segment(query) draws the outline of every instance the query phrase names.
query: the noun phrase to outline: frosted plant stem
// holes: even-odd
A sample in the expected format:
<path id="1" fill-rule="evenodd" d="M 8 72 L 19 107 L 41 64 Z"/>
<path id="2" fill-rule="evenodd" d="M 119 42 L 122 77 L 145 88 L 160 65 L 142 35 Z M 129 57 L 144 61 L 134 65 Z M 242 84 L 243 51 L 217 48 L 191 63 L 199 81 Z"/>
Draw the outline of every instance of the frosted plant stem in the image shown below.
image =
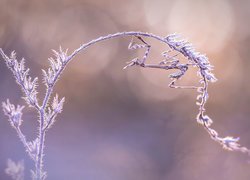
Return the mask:
<path id="1" fill-rule="evenodd" d="M 77 54 L 81 51 L 94 44 L 98 43 L 98 42 L 107 40 L 118 37 L 125 36 L 142 36 L 152 38 L 160 41 L 164 43 L 169 44 L 165 38 L 155 35 L 151 33 L 135 31 L 130 31 L 128 32 L 119 32 L 114 34 L 110 34 L 106 36 L 102 36 L 96 39 L 92 40 L 87 43 L 83 44 L 71 54 L 68 58 L 68 60 L 70 60 Z"/>
<path id="2" fill-rule="evenodd" d="M 137 59 L 131 61 L 125 68 L 136 65 L 143 67 L 155 68 L 166 69 L 164 70 L 173 69 L 178 69 L 182 72 L 175 74 L 169 75 L 172 80 L 169 87 L 176 88 L 180 88 L 197 89 L 200 94 L 197 98 L 201 96 L 201 100 L 202 101 L 198 102 L 199 108 L 199 112 L 197 116 L 197 122 L 203 125 L 206 130 L 209 134 L 211 138 L 222 145 L 226 149 L 230 151 L 239 151 L 245 153 L 250 154 L 250 150 L 249 149 L 238 144 L 239 138 L 234 138 L 230 136 L 223 138 L 219 137 L 217 132 L 213 129 L 209 127 L 213 121 L 206 115 L 204 115 L 205 109 L 205 105 L 207 101 L 208 97 L 208 81 L 214 82 L 217 80 L 211 72 L 212 68 L 206 56 L 196 52 L 193 46 L 185 40 L 178 40 L 179 36 L 175 34 L 168 35 L 167 37 L 162 37 L 155 35 L 151 33 L 143 32 L 130 31 L 128 32 L 119 32 L 114 34 L 110 34 L 106 36 L 102 36 L 87 43 L 83 44 L 70 55 L 68 57 L 68 62 L 76 55 L 81 51 L 99 42 L 122 36 L 142 37 L 146 37 L 155 39 L 160 41 L 168 45 L 172 49 L 182 54 L 187 58 L 192 61 L 192 63 L 182 64 L 178 65 L 173 63 L 171 66 L 162 66 L 158 64 L 156 65 L 144 64 L 145 60 L 141 60 Z M 195 66 L 199 68 L 200 82 L 203 83 L 203 87 L 187 86 L 175 86 L 175 82 L 186 72 L 189 65 Z M 147 43 L 140 38 L 145 45 Z"/>
<path id="3" fill-rule="evenodd" d="M 42 178 L 43 166 L 43 157 L 44 145 L 45 135 L 45 131 L 43 130 L 44 122 L 44 111 L 42 110 L 40 111 L 40 115 L 41 119 L 40 117 L 39 130 L 39 145 L 37 151 L 37 156 L 35 164 L 36 170 L 36 177 L 38 180 L 42 179 L 41 176 Z"/>
<path id="4" fill-rule="evenodd" d="M 58 52 L 54 51 L 55 58 L 49 58 L 50 66 L 47 71 L 43 70 L 44 82 L 46 86 L 46 92 L 41 106 L 40 106 L 36 95 L 37 93 L 36 89 L 38 78 L 33 79 L 28 75 L 29 69 L 26 69 L 24 65 L 24 58 L 19 62 L 16 58 L 15 52 L 12 52 L 9 58 L 0 47 L 0 53 L 5 61 L 9 69 L 12 71 L 17 83 L 20 85 L 24 93 L 24 98 L 29 106 L 35 108 L 39 115 L 39 125 L 37 138 L 31 142 L 27 142 L 25 137 L 20 128 L 22 121 L 22 110 L 25 106 L 16 106 L 12 104 L 7 99 L 7 103 L 3 102 L 3 108 L 5 115 L 7 115 L 11 124 L 16 130 L 18 135 L 26 150 L 35 163 L 35 171 L 31 173 L 34 180 L 43 180 L 46 178 L 46 174 L 43 170 L 43 162 L 46 131 L 51 127 L 54 122 L 57 115 L 62 112 L 64 100 L 64 97 L 59 101 L 57 93 L 52 103 L 49 102 L 55 85 L 66 66 L 76 55 L 90 46 L 102 41 L 108 40 L 119 37 L 127 36 L 131 36 L 132 40 L 127 48 L 131 50 L 142 49 L 146 49 L 143 58 L 136 58 L 130 61 L 124 68 L 125 69 L 132 66 L 138 66 L 144 68 L 150 68 L 166 70 L 176 70 L 178 71 L 169 75 L 171 81 L 169 85 L 170 88 L 191 89 L 195 89 L 198 91 L 197 102 L 199 109 L 198 114 L 196 119 L 198 123 L 202 125 L 208 133 L 212 139 L 222 145 L 226 149 L 232 151 L 239 151 L 245 153 L 250 154 L 249 149 L 238 144 L 239 138 L 234 138 L 229 136 L 224 138 L 220 137 L 216 131 L 210 127 L 213 121 L 205 113 L 205 105 L 208 99 L 208 84 L 217 80 L 211 71 L 213 70 L 213 67 L 206 56 L 196 51 L 192 44 L 185 40 L 179 39 L 180 36 L 173 34 L 163 37 L 158 36 L 151 33 L 135 31 L 130 31 L 128 32 L 120 32 L 100 37 L 83 44 L 69 55 L 60 48 Z M 167 45 L 168 50 L 162 54 L 165 59 L 158 64 L 148 64 L 146 61 L 151 48 L 151 45 L 145 41 L 142 37 L 151 38 L 159 41 Z M 200 78 L 200 86 L 179 86 L 175 84 L 188 70 L 190 67 L 194 67 L 198 68 L 198 75 Z M 187 63 L 181 63 L 177 57 L 178 55 L 182 55 L 187 59 Z M 137 38 L 141 44 L 137 44 L 133 42 L 134 38 Z M 170 53 L 174 51 L 174 55 Z"/>
<path id="5" fill-rule="evenodd" d="M 39 132 L 39 146 L 37 152 L 36 168 L 36 175 L 38 180 L 40 180 L 42 175 L 41 173 L 43 172 L 43 155 L 45 139 L 46 129 L 44 129 L 45 113 L 45 109 L 47 105 L 51 95 L 53 91 L 53 86 L 49 86 L 46 92 L 44 100 L 41 108 L 40 109 L 40 115 Z"/>
<path id="6" fill-rule="evenodd" d="M 30 156 L 34 161 L 35 158 L 33 154 L 32 156 L 32 151 L 28 145 L 28 143 L 25 136 L 24 135 L 19 127 L 17 127 L 16 130 L 19 137 L 21 141 L 25 147 L 25 148 Z"/>
<path id="7" fill-rule="evenodd" d="M 47 127 L 44 128 L 45 114 L 45 110 L 48 104 L 48 102 L 53 91 L 53 88 L 60 75 L 63 71 L 70 60 L 72 60 L 74 56 L 84 49 L 101 41 L 107 40 L 118 37 L 125 36 L 142 36 L 154 38 L 154 39 L 159 40 L 164 43 L 168 43 L 165 39 L 160 37 L 153 34 L 141 32 L 136 32 L 130 31 L 132 32 L 123 32 L 112 34 L 107 35 L 107 36 L 100 37 L 80 46 L 80 47 L 73 52 L 70 56 L 68 56 L 65 63 L 59 71 L 57 72 L 52 84 L 47 88 L 46 94 L 44 98 L 43 103 L 39 111 L 40 116 L 39 131 L 39 144 L 37 152 L 37 159 L 35 163 L 36 171 L 36 176 L 38 180 L 40 180 L 42 175 L 43 169 L 43 156 L 45 137 Z M 147 65 L 147 67 L 156 68 L 163 68 L 155 65 Z M 175 69 L 179 69 L 176 66 Z"/>

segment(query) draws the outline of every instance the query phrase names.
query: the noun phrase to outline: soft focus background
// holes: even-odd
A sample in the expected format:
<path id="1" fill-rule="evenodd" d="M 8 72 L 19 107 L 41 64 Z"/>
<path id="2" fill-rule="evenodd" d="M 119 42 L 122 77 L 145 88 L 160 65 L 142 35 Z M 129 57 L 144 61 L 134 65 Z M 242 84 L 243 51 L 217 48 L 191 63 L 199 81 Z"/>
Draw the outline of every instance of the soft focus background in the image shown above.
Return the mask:
<path id="1" fill-rule="evenodd" d="M 234 153 L 223 150 L 220 145 L 211 140 L 203 128 L 196 123 L 197 106 L 195 104 L 196 92 L 191 90 L 168 89 L 168 72 L 138 68 L 122 69 L 126 62 L 141 54 L 141 51 L 133 52 L 126 50 L 130 39 L 126 37 L 103 42 L 91 47 L 76 57 L 69 65 L 61 77 L 55 89 L 61 97 L 66 96 L 66 102 L 63 113 L 59 115 L 57 123 L 47 133 L 45 153 L 45 169 L 48 173 L 48 180 L 83 180 L 223 180 L 250 180 L 250 158 L 240 153 Z M 215 68 L 214 72 L 219 81 L 211 85 L 209 89 L 210 97 L 207 107 L 207 112 L 214 121 L 213 127 L 223 136 L 231 135 L 236 137 L 241 136 L 240 143 L 250 148 L 250 123 L 249 119 L 250 93 L 249 75 L 250 71 L 250 20 L 250 1 L 246 0 L 239 1 L 229 0 L 178 0 L 174 1 L 162 0 L 123 0 L 44 0 L 40 1 L 26 0 L 0 0 L 0 45 L 8 55 L 12 50 L 16 50 L 19 58 L 25 57 L 27 66 L 31 68 L 31 75 L 41 77 L 41 68 L 48 68 L 47 58 L 52 55 L 51 49 L 58 49 L 60 45 L 71 52 L 81 44 L 99 36 L 120 31 L 138 30 L 150 32 L 163 36 L 175 32 L 180 33 L 195 45 L 196 49 L 207 54 Z M 24 159 L 26 168 L 25 179 L 30 179 L 29 169 L 33 168 L 33 163 L 27 155 L 13 128 L 9 124 L 6 117 L 0 112 L 0 180 L 6 180 L 10 179 L 4 173 L 7 158 L 16 160 Z M 9 98 L 13 103 L 25 104 L 20 97 L 22 93 L 0 57 L 0 102 Z M 22 128 L 30 141 L 35 137 L 37 126 L 37 114 L 31 109 L 25 108 L 24 122 Z M 156 61 L 162 60 L 160 54 L 165 48 L 160 42 L 147 40 L 154 45 L 150 58 Z M 182 80 L 182 84 L 194 84 L 198 80 L 192 73 Z M 39 94 L 40 100 L 44 94 L 44 87 L 40 78 Z"/>

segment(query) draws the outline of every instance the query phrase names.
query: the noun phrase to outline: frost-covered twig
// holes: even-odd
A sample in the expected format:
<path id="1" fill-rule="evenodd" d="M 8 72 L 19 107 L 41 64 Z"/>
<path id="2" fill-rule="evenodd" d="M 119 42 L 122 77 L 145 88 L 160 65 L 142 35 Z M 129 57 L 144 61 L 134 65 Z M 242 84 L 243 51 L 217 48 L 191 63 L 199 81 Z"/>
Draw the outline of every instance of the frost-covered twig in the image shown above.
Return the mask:
<path id="1" fill-rule="evenodd" d="M 65 99 L 63 98 L 59 100 L 57 93 L 51 104 L 50 99 L 55 85 L 66 66 L 79 52 L 84 50 L 90 46 L 102 41 L 109 40 L 114 38 L 127 36 L 132 37 L 132 39 L 128 47 L 130 50 L 145 49 L 145 52 L 142 58 L 136 58 L 128 62 L 124 69 L 134 66 L 137 66 L 145 68 L 152 68 L 166 70 L 175 70 L 177 71 L 169 75 L 171 80 L 169 87 L 173 88 L 190 89 L 196 89 L 198 93 L 197 100 L 197 104 L 199 107 L 197 118 L 197 122 L 202 125 L 209 134 L 211 138 L 222 145 L 225 149 L 233 151 L 238 151 L 249 154 L 250 151 L 246 148 L 238 144 L 239 138 L 234 138 L 229 136 L 224 138 L 220 137 L 216 131 L 211 128 L 212 121 L 205 113 L 205 105 L 208 99 L 208 84 L 217 80 L 211 71 L 213 70 L 213 67 L 206 56 L 196 51 L 192 44 L 185 40 L 182 40 L 179 35 L 173 34 L 163 37 L 158 36 L 150 33 L 142 32 L 120 32 L 100 37 L 82 45 L 71 54 L 67 56 L 67 50 L 63 51 L 61 47 L 58 51 L 53 50 L 54 54 L 54 58 L 49 58 L 50 66 L 47 70 L 42 70 L 44 79 L 43 83 L 46 85 L 46 94 L 40 106 L 37 97 L 37 93 L 36 89 L 38 78 L 33 79 L 28 75 L 29 69 L 24 68 L 24 58 L 19 63 L 16 58 L 15 52 L 12 52 L 10 56 L 7 56 L 0 48 L 0 53 L 8 66 L 12 71 L 17 82 L 21 87 L 24 93 L 26 102 L 30 107 L 34 107 L 39 114 L 39 120 L 38 136 L 32 141 L 28 142 L 22 132 L 20 128 L 23 119 L 21 119 L 23 106 L 17 106 L 17 108 L 8 101 L 2 105 L 5 113 L 9 118 L 10 123 L 16 130 L 27 151 L 35 163 L 35 171 L 32 172 L 33 176 L 33 179 L 40 180 L 46 178 L 46 174 L 43 170 L 44 145 L 46 132 L 54 123 L 57 115 L 62 112 L 63 106 Z M 157 40 L 166 45 L 167 50 L 162 53 L 164 59 L 156 64 L 151 64 L 147 63 L 148 56 L 152 47 L 144 38 L 149 38 Z M 176 85 L 176 82 L 183 77 L 190 67 L 196 67 L 199 79 L 200 86 L 184 86 Z M 179 56 L 183 56 L 186 60 L 185 64 L 180 62 Z M 134 43 L 134 39 L 138 40 L 140 44 Z"/>
<path id="2" fill-rule="evenodd" d="M 25 60 L 23 57 L 19 63 L 17 59 L 16 58 L 16 54 L 14 50 L 9 57 L 6 55 L 5 54 L 1 48 L 0 49 L 0 53 L 5 61 L 7 66 L 12 72 L 16 80 L 17 84 L 18 84 L 22 87 L 21 88 L 25 95 L 23 98 L 24 98 L 29 106 L 34 107 L 38 110 L 39 110 L 39 107 L 37 97 L 37 92 L 36 90 L 38 78 L 36 77 L 32 80 L 31 76 L 29 76 L 29 73 L 30 69 L 28 68 L 26 69 L 24 63 L 25 65 Z"/>
<path id="3" fill-rule="evenodd" d="M 20 128 L 21 125 L 23 120 L 22 119 L 22 108 L 23 110 L 24 106 L 17 105 L 17 107 L 16 107 L 8 101 L 10 100 L 8 99 L 7 98 L 7 102 L 3 102 L 2 105 L 3 110 L 6 116 L 7 115 L 9 117 L 9 121 L 11 125 L 16 131 L 18 135 L 18 136 L 23 144 L 26 150 L 31 158 L 34 159 L 35 157 L 34 151 L 27 141 L 25 137 Z"/>

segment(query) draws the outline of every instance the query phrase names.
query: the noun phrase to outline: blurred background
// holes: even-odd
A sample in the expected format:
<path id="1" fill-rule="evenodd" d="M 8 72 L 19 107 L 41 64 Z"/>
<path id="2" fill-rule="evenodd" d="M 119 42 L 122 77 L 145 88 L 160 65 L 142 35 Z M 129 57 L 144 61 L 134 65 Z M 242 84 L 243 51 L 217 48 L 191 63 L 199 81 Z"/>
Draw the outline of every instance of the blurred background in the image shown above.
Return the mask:
<path id="1" fill-rule="evenodd" d="M 169 72 L 158 70 L 136 68 L 122 69 L 126 62 L 142 54 L 142 51 L 127 51 L 130 37 L 123 37 L 100 43 L 82 52 L 68 65 L 54 90 L 62 97 L 66 96 L 66 101 L 63 113 L 59 115 L 56 123 L 47 133 L 45 152 L 45 169 L 48 173 L 48 180 L 66 180 L 70 179 L 81 180 L 219 180 L 250 180 L 250 158 L 240 153 L 229 152 L 213 141 L 195 119 L 198 110 L 195 104 L 197 93 L 191 90 L 168 89 Z M 207 105 L 207 113 L 214 121 L 213 127 L 223 136 L 230 135 L 241 138 L 240 143 L 250 148 L 250 123 L 249 119 L 250 91 L 249 75 L 250 65 L 249 57 L 250 37 L 250 1 L 216 0 L 178 0 L 174 1 L 166 0 L 116 0 L 45 0 L 41 1 L 25 0 L 0 0 L 0 46 L 8 54 L 15 49 L 19 59 L 25 57 L 27 66 L 31 68 L 31 75 L 40 77 L 39 98 L 43 98 L 45 89 L 41 79 L 41 68 L 48 68 L 47 58 L 53 55 L 51 49 L 58 49 L 60 45 L 71 52 L 81 44 L 103 35 L 117 32 L 135 30 L 150 32 L 162 36 L 175 32 L 179 33 L 193 43 L 198 51 L 205 53 L 215 67 L 214 73 L 219 80 L 209 87 L 210 98 Z M 4 171 L 8 157 L 16 161 L 25 159 L 25 179 L 30 179 L 29 169 L 33 169 L 33 163 L 27 155 L 14 130 L 1 111 L 0 116 L 0 180 L 9 180 Z M 22 94 L 11 73 L 6 67 L 3 60 L 0 60 L 0 102 L 9 98 L 11 102 L 24 105 L 24 101 L 20 98 Z M 28 140 L 33 140 L 37 132 L 37 114 L 31 108 L 25 108 L 22 129 Z M 149 59 L 156 62 L 162 59 L 161 52 L 167 49 L 162 43 L 147 39 L 153 46 Z M 198 79 L 194 71 L 181 80 L 181 84 L 188 85 L 197 83 Z"/>

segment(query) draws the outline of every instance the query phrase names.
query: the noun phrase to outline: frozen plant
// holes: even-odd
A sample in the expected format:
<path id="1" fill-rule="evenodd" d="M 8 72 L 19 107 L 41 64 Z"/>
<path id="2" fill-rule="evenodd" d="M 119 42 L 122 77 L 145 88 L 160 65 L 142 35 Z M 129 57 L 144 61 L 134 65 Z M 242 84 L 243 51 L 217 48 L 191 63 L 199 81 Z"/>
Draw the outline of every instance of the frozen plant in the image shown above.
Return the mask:
<path id="1" fill-rule="evenodd" d="M 138 66 L 144 68 L 153 68 L 165 70 L 175 70 L 177 71 L 169 75 L 171 81 L 169 85 L 170 88 L 193 89 L 197 90 L 198 94 L 197 98 L 198 114 L 196 119 L 199 124 L 203 126 L 213 140 L 221 144 L 224 149 L 232 151 L 238 151 L 249 154 L 250 150 L 238 144 L 239 138 L 227 137 L 220 137 L 218 133 L 212 128 L 211 129 L 212 120 L 209 116 L 205 114 L 205 105 L 208 99 L 208 84 L 217 80 L 212 72 L 213 68 L 206 56 L 196 51 L 193 45 L 176 34 L 171 34 L 165 37 L 161 37 L 150 33 L 142 32 L 120 32 L 100 37 L 82 45 L 69 55 L 61 48 L 57 51 L 53 50 L 54 56 L 55 57 L 49 58 L 50 66 L 47 70 L 42 70 L 43 74 L 43 82 L 46 86 L 46 92 L 45 96 L 41 102 L 38 101 L 36 88 L 38 84 L 38 77 L 32 78 L 29 74 L 29 69 L 24 66 L 25 59 L 18 60 L 14 51 L 8 56 L 0 48 L 0 52 L 7 66 L 12 72 L 16 81 L 20 86 L 23 92 L 25 101 L 29 107 L 33 108 L 38 112 L 39 116 L 38 123 L 39 121 L 38 136 L 31 141 L 27 141 L 20 128 L 23 121 L 22 118 L 22 111 L 24 107 L 19 105 L 15 106 L 8 100 L 2 103 L 2 105 L 4 112 L 8 117 L 11 125 L 16 131 L 28 154 L 35 164 L 35 168 L 32 172 L 32 178 L 36 180 L 41 180 L 46 178 L 46 173 L 43 169 L 43 164 L 45 137 L 47 131 L 54 123 L 57 115 L 62 112 L 65 99 L 61 98 L 56 94 L 51 103 L 50 99 L 55 85 L 60 76 L 67 65 L 76 55 L 90 46 L 95 44 L 101 41 L 108 40 L 118 37 L 122 37 L 127 36 L 131 37 L 131 41 L 128 46 L 129 50 L 145 49 L 144 57 L 132 59 L 123 69 L 134 66 Z M 156 64 L 149 64 L 146 62 L 151 48 L 150 44 L 146 42 L 146 38 L 154 39 L 166 45 L 166 51 L 162 53 L 163 60 Z M 176 85 L 176 82 L 183 77 L 190 67 L 196 68 L 199 79 L 199 86 L 180 86 Z M 180 61 L 181 55 L 186 60 L 185 64 Z M 140 43 L 135 43 L 133 39 L 137 39 Z"/>

